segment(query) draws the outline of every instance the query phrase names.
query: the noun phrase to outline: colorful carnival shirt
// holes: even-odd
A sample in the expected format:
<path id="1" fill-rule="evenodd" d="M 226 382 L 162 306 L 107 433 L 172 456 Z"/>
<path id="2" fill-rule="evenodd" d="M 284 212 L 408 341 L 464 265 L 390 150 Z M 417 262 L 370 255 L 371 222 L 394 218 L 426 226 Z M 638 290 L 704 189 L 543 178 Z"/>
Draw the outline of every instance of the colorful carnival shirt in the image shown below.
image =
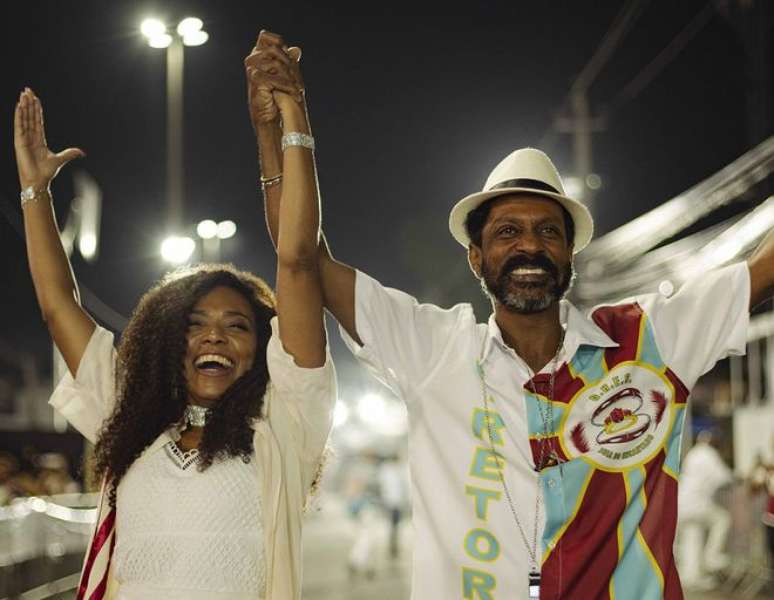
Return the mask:
<path id="1" fill-rule="evenodd" d="M 454 600 L 499 600 L 526 597 L 530 562 L 528 550 L 517 527 L 514 512 L 541 565 L 541 598 L 638 600 L 683 598 L 672 552 L 676 521 L 680 442 L 689 392 L 697 379 L 725 355 L 744 353 L 748 320 L 749 271 L 742 263 L 706 274 L 684 285 L 675 296 L 645 295 L 614 305 L 598 307 L 586 315 L 564 300 L 560 312 L 565 335 L 551 394 L 551 364 L 536 375 L 504 341 L 493 316 L 487 324 L 476 323 L 471 305 L 461 304 L 446 310 L 418 301 L 359 272 L 356 281 L 356 326 L 362 347 L 341 331 L 354 354 L 409 407 L 409 444 L 415 536 L 411 598 Z M 556 459 L 538 473 L 540 450 L 550 447 Z M 513 512 L 501 479 L 510 491 Z"/>

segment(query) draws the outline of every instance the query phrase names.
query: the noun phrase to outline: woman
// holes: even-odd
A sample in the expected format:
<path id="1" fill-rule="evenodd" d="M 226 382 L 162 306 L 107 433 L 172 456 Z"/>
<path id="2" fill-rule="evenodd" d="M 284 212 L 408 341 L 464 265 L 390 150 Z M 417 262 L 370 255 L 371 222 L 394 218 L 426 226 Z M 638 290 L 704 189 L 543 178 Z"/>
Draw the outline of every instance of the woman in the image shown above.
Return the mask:
<path id="1" fill-rule="evenodd" d="M 326 347 L 321 294 L 316 266 L 319 225 L 317 189 L 308 134 L 309 130 L 300 90 L 294 84 L 279 82 L 263 85 L 262 92 L 271 94 L 284 125 L 285 146 L 276 301 L 267 285 L 257 277 L 223 265 L 200 266 L 170 274 L 140 300 L 115 352 L 112 334 L 97 325 L 79 303 L 76 284 L 57 229 L 48 186 L 62 166 L 84 153 L 75 147 L 55 154 L 46 147 L 41 102 L 29 88 L 21 93 L 15 114 L 15 142 L 30 269 L 42 315 L 70 371 L 55 390 L 50 403 L 96 446 L 97 470 L 104 480 L 97 527 L 86 556 L 78 598 L 239 600 L 243 599 L 300 600 L 300 540 L 303 505 L 317 473 L 329 429 L 335 397 L 335 374 Z"/>

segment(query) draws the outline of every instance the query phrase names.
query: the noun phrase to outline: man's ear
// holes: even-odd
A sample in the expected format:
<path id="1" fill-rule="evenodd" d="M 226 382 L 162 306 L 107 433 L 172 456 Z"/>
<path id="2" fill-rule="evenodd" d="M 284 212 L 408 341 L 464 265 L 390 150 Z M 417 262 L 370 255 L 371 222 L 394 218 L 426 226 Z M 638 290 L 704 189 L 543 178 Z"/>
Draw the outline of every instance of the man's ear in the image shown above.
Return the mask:
<path id="1" fill-rule="evenodd" d="M 477 279 L 481 279 L 481 265 L 482 255 L 481 248 L 472 243 L 468 247 L 468 262 L 471 269 Z"/>

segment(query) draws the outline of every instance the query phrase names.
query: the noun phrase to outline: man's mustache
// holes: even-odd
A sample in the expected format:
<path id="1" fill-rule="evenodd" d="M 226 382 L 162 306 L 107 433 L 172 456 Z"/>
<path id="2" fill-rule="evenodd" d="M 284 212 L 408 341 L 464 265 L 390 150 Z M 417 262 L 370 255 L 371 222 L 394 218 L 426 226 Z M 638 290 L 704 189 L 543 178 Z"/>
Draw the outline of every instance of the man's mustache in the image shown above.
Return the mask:
<path id="1" fill-rule="evenodd" d="M 500 272 L 499 278 L 507 277 L 514 269 L 525 267 L 540 268 L 546 271 L 552 277 L 558 281 L 559 277 L 559 268 L 548 257 L 542 254 L 533 255 L 520 254 L 510 257 L 504 264 Z"/>

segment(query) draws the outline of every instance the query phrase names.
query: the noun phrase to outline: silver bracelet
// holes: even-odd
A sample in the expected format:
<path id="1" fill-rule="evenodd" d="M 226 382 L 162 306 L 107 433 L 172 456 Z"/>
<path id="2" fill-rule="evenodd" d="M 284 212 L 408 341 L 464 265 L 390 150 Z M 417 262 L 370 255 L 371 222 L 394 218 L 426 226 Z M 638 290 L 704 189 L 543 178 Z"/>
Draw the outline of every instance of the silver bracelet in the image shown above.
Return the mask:
<path id="1" fill-rule="evenodd" d="M 310 135 L 298 132 L 289 132 L 291 133 L 284 134 L 281 139 L 281 146 L 283 153 L 288 147 L 295 146 L 300 146 L 314 151 L 315 147 L 315 143 L 314 138 Z"/>
<path id="2" fill-rule="evenodd" d="M 281 173 L 272 177 L 266 178 L 262 176 L 260 181 L 261 187 L 264 192 L 269 187 L 280 184 L 282 182 L 283 174 Z"/>
<path id="3" fill-rule="evenodd" d="M 260 182 L 265 185 L 271 185 L 277 182 L 282 179 L 284 173 L 280 172 L 280 173 L 274 176 L 268 177 L 261 175 Z"/>
<path id="4" fill-rule="evenodd" d="M 21 204 L 22 209 L 29 201 L 37 201 L 43 193 L 47 192 L 47 188 L 36 189 L 34 186 L 28 186 L 22 190 L 20 194 Z"/>

